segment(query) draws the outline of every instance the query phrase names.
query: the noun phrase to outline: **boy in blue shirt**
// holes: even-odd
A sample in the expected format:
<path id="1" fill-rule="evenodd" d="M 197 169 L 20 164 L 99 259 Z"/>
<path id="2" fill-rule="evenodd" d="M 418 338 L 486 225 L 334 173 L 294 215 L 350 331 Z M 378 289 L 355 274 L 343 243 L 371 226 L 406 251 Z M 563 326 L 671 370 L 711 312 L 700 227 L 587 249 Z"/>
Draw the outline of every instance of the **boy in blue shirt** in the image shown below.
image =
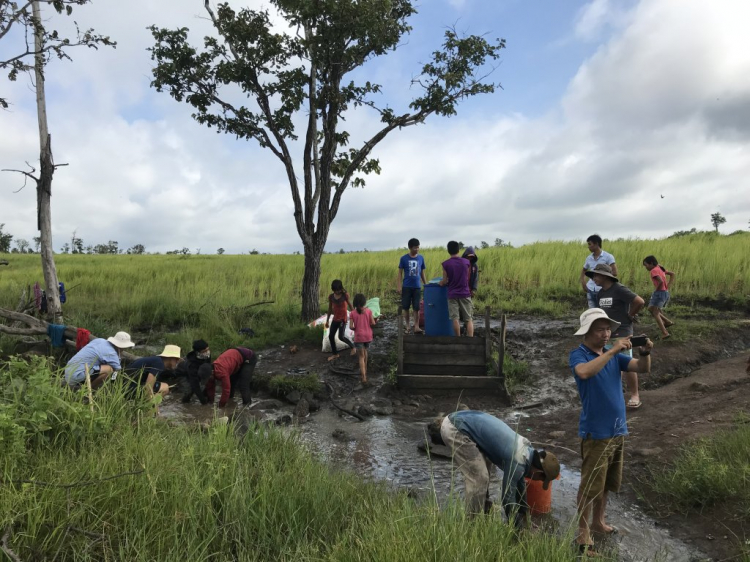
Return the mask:
<path id="1" fill-rule="evenodd" d="M 408 332 L 410 328 L 410 308 L 414 310 L 414 334 L 423 333 L 419 326 L 419 309 L 421 297 L 421 286 L 426 283 L 424 271 L 425 267 L 424 258 L 419 254 L 420 244 L 419 239 L 413 238 L 408 241 L 409 253 L 401 257 L 399 264 L 399 278 L 401 285 L 401 305 L 404 312 L 406 331 Z"/>
<path id="2" fill-rule="evenodd" d="M 624 449 L 624 438 L 628 433 L 625 409 L 625 403 L 621 380 L 621 371 L 632 371 L 644 373 L 650 372 L 650 355 L 653 344 L 648 338 L 645 346 L 639 347 L 639 359 L 632 359 L 623 353 L 632 349 L 629 336 L 623 337 L 614 342 L 611 348 L 605 351 L 611 335 L 621 325 L 617 321 L 610 319 L 605 311 L 599 308 L 590 308 L 580 316 L 580 329 L 574 334 L 584 336 L 582 344 L 570 353 L 569 364 L 577 385 L 582 405 L 579 426 L 582 459 L 581 478 L 578 494 L 579 525 L 577 543 L 582 553 L 593 555 L 591 531 L 607 534 L 613 533 L 615 529 L 605 523 L 605 512 L 608 492 L 619 492 L 622 476 Z M 589 527 L 588 519 L 593 505 L 593 522 Z"/>

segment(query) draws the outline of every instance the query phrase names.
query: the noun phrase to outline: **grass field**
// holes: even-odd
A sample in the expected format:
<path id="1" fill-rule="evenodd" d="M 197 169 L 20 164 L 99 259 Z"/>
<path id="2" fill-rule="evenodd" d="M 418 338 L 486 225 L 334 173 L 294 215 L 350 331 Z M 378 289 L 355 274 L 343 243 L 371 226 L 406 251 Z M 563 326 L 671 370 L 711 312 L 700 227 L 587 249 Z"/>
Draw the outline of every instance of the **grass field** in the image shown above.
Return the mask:
<path id="1" fill-rule="evenodd" d="M 511 526 L 503 524 L 500 513 L 470 521 L 456 503 L 440 509 L 431 495 L 418 502 L 381 484 L 364 482 L 354 473 L 330 471 L 298 444 L 296 436 L 272 427 L 251 425 L 246 433 L 236 433 L 231 425 L 214 425 L 208 430 L 185 426 L 175 427 L 151 416 L 148 403 L 124 400 L 118 381 L 96 395 L 93 411 L 82 400 L 82 394 L 63 389 L 42 358 L 29 364 L 14 360 L 0 367 L 0 430 L 2 481 L 0 488 L 0 531 L 20 560 L 95 560 L 162 561 L 235 560 L 450 562 L 457 560 L 523 562 L 576 560 L 569 535 L 557 536 L 541 532 L 516 534 Z"/>
<path id="2" fill-rule="evenodd" d="M 150 333 L 172 332 L 171 339 L 182 345 L 200 336 L 227 346 L 243 341 L 237 329 L 251 326 L 257 333 L 254 346 L 303 336 L 306 332 L 299 319 L 303 256 L 294 255 L 142 255 L 56 255 L 59 278 L 70 291 L 65 309 L 66 321 L 102 334 L 125 328 L 148 339 Z M 747 307 L 750 290 L 750 232 L 727 236 L 702 233 L 682 237 L 657 240 L 631 240 L 605 241 L 604 248 L 616 256 L 621 281 L 646 298 L 653 288 L 641 262 L 650 253 L 678 275 L 672 291 L 674 301 L 688 306 L 695 302 L 722 302 L 722 306 Z M 583 242 L 542 242 L 515 248 L 491 248 L 479 251 L 480 283 L 475 305 L 478 311 L 489 305 L 496 315 L 499 311 L 558 316 L 577 315 L 585 302 L 578 280 L 587 249 Z M 325 304 L 331 280 L 340 278 L 349 292 L 380 297 L 383 312 L 394 313 L 398 305 L 398 260 L 405 250 L 323 255 L 320 300 Z M 42 279 L 39 255 L 4 255 L 11 265 L 0 268 L 0 307 L 15 308 L 22 288 Z M 444 249 L 424 249 L 428 279 L 441 275 L 440 263 L 449 256 Z M 248 307 L 264 300 L 274 304 Z"/>

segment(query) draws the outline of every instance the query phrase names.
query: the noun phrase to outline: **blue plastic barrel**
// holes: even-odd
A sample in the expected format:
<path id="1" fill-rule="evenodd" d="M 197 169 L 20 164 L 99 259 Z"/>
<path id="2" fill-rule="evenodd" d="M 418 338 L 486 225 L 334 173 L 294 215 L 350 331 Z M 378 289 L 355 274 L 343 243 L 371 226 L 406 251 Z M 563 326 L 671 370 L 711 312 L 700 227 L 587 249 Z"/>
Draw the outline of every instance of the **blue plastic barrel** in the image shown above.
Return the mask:
<path id="1" fill-rule="evenodd" d="M 430 336 L 454 336 L 453 322 L 449 319 L 447 295 L 447 286 L 441 286 L 437 283 L 429 283 L 424 286 L 424 323 L 425 335 Z"/>

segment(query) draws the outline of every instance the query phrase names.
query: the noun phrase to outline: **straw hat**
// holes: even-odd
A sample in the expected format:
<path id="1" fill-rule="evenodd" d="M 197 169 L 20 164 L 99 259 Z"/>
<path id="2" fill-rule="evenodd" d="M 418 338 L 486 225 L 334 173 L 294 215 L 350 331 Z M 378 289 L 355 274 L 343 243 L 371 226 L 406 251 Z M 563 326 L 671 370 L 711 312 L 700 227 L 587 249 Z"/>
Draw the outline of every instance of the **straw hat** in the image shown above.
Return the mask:
<path id="1" fill-rule="evenodd" d="M 159 355 L 159 357 L 166 358 L 172 358 L 181 359 L 181 350 L 179 346 L 173 345 L 165 345 L 164 349 Z"/>
<path id="2" fill-rule="evenodd" d="M 130 335 L 123 331 L 116 333 L 114 337 L 107 338 L 107 341 L 116 347 L 120 349 L 125 349 L 134 347 L 135 343 L 131 339 Z"/>

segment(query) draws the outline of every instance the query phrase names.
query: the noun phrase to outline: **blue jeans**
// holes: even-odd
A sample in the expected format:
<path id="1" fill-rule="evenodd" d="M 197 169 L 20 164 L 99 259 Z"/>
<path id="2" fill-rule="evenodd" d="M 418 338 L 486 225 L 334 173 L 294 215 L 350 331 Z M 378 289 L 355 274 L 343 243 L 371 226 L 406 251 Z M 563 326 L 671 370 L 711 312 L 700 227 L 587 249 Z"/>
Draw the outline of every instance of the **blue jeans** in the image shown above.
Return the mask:
<path id="1" fill-rule="evenodd" d="M 649 302 L 649 306 L 655 306 L 660 309 L 665 308 L 668 303 L 670 298 L 669 291 L 662 290 L 664 291 L 654 291 Z"/>

